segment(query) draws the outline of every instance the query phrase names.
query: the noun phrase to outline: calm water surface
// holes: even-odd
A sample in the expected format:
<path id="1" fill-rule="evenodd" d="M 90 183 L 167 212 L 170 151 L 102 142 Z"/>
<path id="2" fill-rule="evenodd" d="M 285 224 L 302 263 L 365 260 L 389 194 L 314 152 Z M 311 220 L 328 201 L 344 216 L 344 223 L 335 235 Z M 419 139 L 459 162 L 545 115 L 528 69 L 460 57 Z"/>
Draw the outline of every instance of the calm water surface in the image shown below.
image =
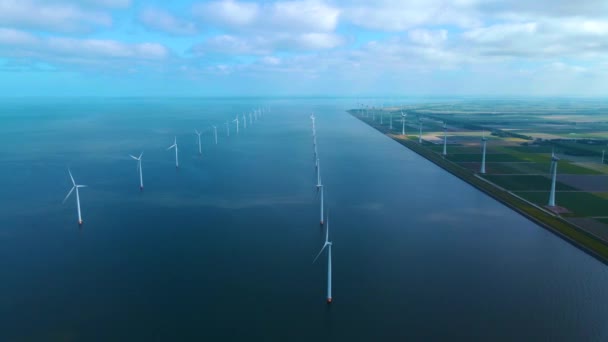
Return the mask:
<path id="1" fill-rule="evenodd" d="M 316 99 L 31 99 L 2 101 L 0 111 L 0 341 L 74 340 L 78 341 L 259 340 L 299 341 L 410 340 L 463 340 L 608 341 L 608 267 L 345 113 L 354 100 Z M 333 242 L 334 304 L 325 304 L 326 261 L 311 264 L 323 241 L 324 231 L 320 228 L 309 114 L 316 112 L 319 150 Z M 224 122 L 260 104 L 273 110 L 252 126 L 226 137 Z M 60 203 L 70 187 L 68 165 L 79 183 L 90 186 L 81 191 L 84 226 L 78 228 L 75 199 Z M 139 192 L 135 162 L 127 156 L 143 151 L 144 192 Z M 173 151 L 165 151 L 176 135 L 180 149 L 180 169 L 175 171 Z M 203 131 L 203 157 L 197 155 L 195 128 Z M 218 124 L 219 144 L 214 146 L 210 124 Z"/>

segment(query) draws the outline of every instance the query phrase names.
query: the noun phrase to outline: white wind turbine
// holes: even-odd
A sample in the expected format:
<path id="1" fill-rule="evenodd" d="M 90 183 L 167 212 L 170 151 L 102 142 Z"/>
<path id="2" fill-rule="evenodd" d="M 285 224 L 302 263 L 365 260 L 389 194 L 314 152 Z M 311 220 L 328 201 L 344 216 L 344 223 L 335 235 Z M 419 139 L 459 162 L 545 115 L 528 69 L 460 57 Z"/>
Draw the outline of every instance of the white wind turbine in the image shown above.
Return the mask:
<path id="1" fill-rule="evenodd" d="M 236 123 L 236 133 L 238 136 L 239 130 L 239 123 L 238 114 L 235 119 L 232 121 Z"/>
<path id="2" fill-rule="evenodd" d="M 487 173 L 486 172 L 486 146 L 487 140 L 485 136 L 485 130 L 483 131 L 482 140 L 482 161 L 480 173 L 483 174 Z"/>
<path id="3" fill-rule="evenodd" d="M 198 139 L 198 149 L 199 155 L 202 155 L 201 138 L 201 134 L 203 133 L 197 131 L 195 128 L 195 134 L 197 135 Z"/>
<path id="4" fill-rule="evenodd" d="M 143 152 L 142 151 L 138 158 L 132 155 L 128 155 L 132 158 L 137 161 L 137 169 L 139 173 L 140 186 L 140 190 L 143 190 L 143 178 L 142 163 L 141 165 L 142 161 Z"/>
<path id="5" fill-rule="evenodd" d="M 72 175 L 70 170 L 68 168 L 69 175 L 72 182 L 73 186 L 64 199 L 62 203 L 66 203 L 65 202 L 69 197 L 75 189 L 76 191 L 77 213 L 78 211 L 78 221 L 79 225 L 83 225 L 83 219 L 82 221 L 80 202 L 79 197 L 79 193 L 78 189 L 81 188 L 88 187 L 85 185 L 77 185 Z"/>
<path id="6" fill-rule="evenodd" d="M 226 129 L 227 137 L 231 136 L 230 135 L 230 131 L 229 126 L 230 128 L 230 124 L 228 121 L 224 124 L 226 125 Z"/>
<path id="7" fill-rule="evenodd" d="M 212 125 L 213 129 L 214 129 L 214 133 L 215 143 L 217 146 L 218 142 L 217 127 L 218 126 Z"/>
<path id="8" fill-rule="evenodd" d="M 552 177 L 550 195 L 549 199 L 548 206 L 553 207 L 555 206 L 556 185 L 557 167 L 557 166 L 559 159 L 552 151 L 551 163 L 551 167 Z"/>
<path id="9" fill-rule="evenodd" d="M 402 135 L 405 136 L 405 117 L 408 115 L 401 112 L 402 122 Z"/>
<path id="10" fill-rule="evenodd" d="M 328 269 L 327 278 L 327 296 L 326 300 L 329 305 L 332 301 L 332 265 L 331 252 L 332 242 L 328 240 L 329 230 L 329 214 L 327 220 L 326 235 L 324 244 L 322 248 L 318 254 L 313 261 L 314 264 L 327 246 L 328 250 L 328 262 L 327 271 Z"/>
<path id="11" fill-rule="evenodd" d="M 443 156 L 446 156 L 447 154 L 447 126 L 445 122 L 444 122 L 443 126 L 444 132 L 444 137 L 443 152 Z"/>
<path id="12" fill-rule="evenodd" d="M 247 119 L 245 114 L 244 113 L 242 117 L 244 118 L 243 119 L 244 129 L 248 128 L 247 127 Z"/>
<path id="13" fill-rule="evenodd" d="M 177 168 L 179 167 L 178 158 L 178 146 L 176 141 L 176 137 L 175 136 L 174 142 L 175 143 L 166 149 L 169 150 L 173 148 L 175 149 L 175 153 L 176 167 Z"/>

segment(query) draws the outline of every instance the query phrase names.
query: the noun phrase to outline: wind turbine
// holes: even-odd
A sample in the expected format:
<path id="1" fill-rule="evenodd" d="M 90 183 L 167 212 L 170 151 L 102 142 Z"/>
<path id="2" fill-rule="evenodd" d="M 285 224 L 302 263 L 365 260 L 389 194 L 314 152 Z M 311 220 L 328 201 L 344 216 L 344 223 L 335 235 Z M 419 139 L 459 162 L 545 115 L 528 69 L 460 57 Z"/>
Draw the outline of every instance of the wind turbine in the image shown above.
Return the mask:
<path id="1" fill-rule="evenodd" d="M 405 117 L 408 115 L 401 112 L 402 122 L 402 135 L 405 136 Z"/>
<path id="2" fill-rule="evenodd" d="M 384 112 L 383 110 L 380 114 L 380 124 L 383 125 L 383 122 Z"/>
<path id="3" fill-rule="evenodd" d="M 201 140 L 201 135 L 202 133 L 197 131 L 195 128 L 195 133 L 198 137 L 198 147 L 199 155 L 202 155 Z"/>
<path id="4" fill-rule="evenodd" d="M 227 122 L 229 121 L 225 122 L 226 128 L 227 137 L 231 136 L 230 135 L 229 122 Z"/>
<path id="5" fill-rule="evenodd" d="M 332 242 L 328 240 L 329 228 L 329 214 L 327 220 L 326 235 L 324 244 L 322 248 L 318 254 L 313 261 L 314 264 L 327 246 L 328 250 L 328 263 L 327 270 L 328 268 L 327 279 L 327 297 L 326 299 L 328 304 L 332 303 L 332 292 L 331 294 L 332 286 L 332 265 L 331 252 Z"/>
<path id="6" fill-rule="evenodd" d="M 143 190 L 143 186 L 142 163 L 141 165 L 143 153 L 142 151 L 139 157 L 136 157 L 132 155 L 130 155 L 130 157 L 137 161 L 137 169 L 139 172 L 140 186 L 140 190 Z"/>
<path id="7" fill-rule="evenodd" d="M 212 126 L 214 130 L 215 143 L 217 146 L 218 142 L 217 129 L 217 126 L 213 125 Z"/>
<path id="8" fill-rule="evenodd" d="M 252 118 L 252 114 L 253 113 L 249 112 L 249 118 L 250 124 L 251 126 L 253 122 Z"/>
<path id="9" fill-rule="evenodd" d="M 548 206 L 553 207 L 555 206 L 555 198 L 556 184 L 557 166 L 559 159 L 556 155 L 552 152 L 551 164 L 552 178 L 550 194 L 549 199 Z"/>
<path id="10" fill-rule="evenodd" d="M 443 156 L 446 156 L 447 154 L 447 126 L 445 122 L 444 122 L 443 126 L 444 132 L 444 139 L 443 152 Z"/>
<path id="11" fill-rule="evenodd" d="M 176 141 L 176 137 L 175 136 L 174 144 L 167 148 L 167 150 L 169 150 L 173 148 L 175 148 L 176 168 L 180 167 L 179 166 L 178 161 L 178 146 Z"/>
<path id="12" fill-rule="evenodd" d="M 247 127 L 247 121 L 246 116 L 243 112 L 243 117 L 242 115 L 243 119 L 244 129 L 248 128 Z"/>
<path id="13" fill-rule="evenodd" d="M 83 219 L 82 221 L 80 202 L 79 197 L 79 193 L 78 189 L 81 188 L 88 187 L 85 185 L 77 185 L 72 175 L 70 170 L 68 168 L 69 175 L 71 179 L 73 186 L 64 199 L 62 203 L 63 203 L 67 200 L 74 190 L 75 188 L 76 192 L 77 211 L 78 213 L 78 221 L 79 225 L 83 225 Z"/>
<path id="14" fill-rule="evenodd" d="M 485 130 L 483 131 L 482 140 L 482 161 L 480 173 L 483 174 L 487 173 L 486 172 L 486 146 L 487 140 L 485 136 Z"/>
<path id="15" fill-rule="evenodd" d="M 236 122 L 236 133 L 238 136 L 239 130 L 239 124 L 238 113 L 236 117 L 233 121 L 234 122 Z"/>

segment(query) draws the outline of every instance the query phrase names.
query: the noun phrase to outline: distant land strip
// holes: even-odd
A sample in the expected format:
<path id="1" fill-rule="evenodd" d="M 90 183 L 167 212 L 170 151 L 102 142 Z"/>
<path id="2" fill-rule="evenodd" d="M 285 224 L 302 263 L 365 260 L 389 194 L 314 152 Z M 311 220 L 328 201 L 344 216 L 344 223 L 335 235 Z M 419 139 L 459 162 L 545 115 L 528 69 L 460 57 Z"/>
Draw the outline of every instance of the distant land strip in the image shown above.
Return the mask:
<path id="1" fill-rule="evenodd" d="M 570 243 L 608 265 L 608 244 L 597 236 L 571 223 L 560 217 L 549 213 L 526 201 L 504 189 L 500 188 L 485 180 L 478 177 L 476 172 L 463 168 L 444 158 L 439 154 L 409 139 L 401 139 L 387 128 L 361 117 L 359 110 L 347 110 L 349 114 L 367 124 L 435 164 L 497 200 L 537 224 L 554 233 Z"/>

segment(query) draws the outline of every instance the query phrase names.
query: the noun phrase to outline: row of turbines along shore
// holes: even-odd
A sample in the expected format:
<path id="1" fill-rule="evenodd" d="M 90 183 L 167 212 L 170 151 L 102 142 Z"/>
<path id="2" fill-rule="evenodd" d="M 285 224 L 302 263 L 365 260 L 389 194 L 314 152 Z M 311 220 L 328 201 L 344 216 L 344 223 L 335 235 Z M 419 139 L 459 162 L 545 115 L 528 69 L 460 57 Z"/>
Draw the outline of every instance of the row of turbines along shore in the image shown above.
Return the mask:
<path id="1" fill-rule="evenodd" d="M 560 160 L 552 150 L 550 167 L 551 183 L 549 197 L 547 206 L 553 208 L 557 207 L 555 199 L 556 195 L 557 163 Z M 487 139 L 484 131 L 482 131 L 481 146 L 481 162 L 479 172 L 481 174 L 486 174 L 486 163 Z M 379 116 L 380 125 L 384 125 L 384 112 L 378 113 L 373 107 L 370 112 L 369 107 L 364 109 L 361 109 L 360 114 L 367 119 L 371 117 L 372 121 L 377 121 L 376 116 Z M 446 123 L 442 121 L 443 135 L 443 147 L 441 155 L 445 158 L 447 154 L 448 139 L 447 134 L 448 129 Z M 418 115 L 418 142 L 421 146 L 423 143 L 423 119 Z M 407 114 L 400 110 L 401 126 L 401 136 L 406 137 L 405 125 Z M 393 114 L 389 112 L 389 129 L 394 131 L 393 124 Z M 602 165 L 604 162 L 604 157 L 605 151 L 602 152 Z"/>
<path id="2" fill-rule="evenodd" d="M 238 113 L 235 119 L 224 122 L 226 129 L 226 137 L 230 137 L 230 130 L 231 122 L 235 124 L 236 134 L 239 134 L 240 123 L 242 122 L 243 128 L 247 129 L 249 120 L 249 126 L 250 126 L 262 117 L 264 113 L 269 112 L 269 110 L 258 108 L 246 114 L 241 114 L 242 121 L 240 119 Z M 68 169 L 68 173 L 73 186 L 72 187 L 64 199 L 62 203 L 65 203 L 72 193 L 75 192 L 78 220 L 78 224 L 82 225 L 83 223 L 80 200 L 79 189 L 88 187 L 85 185 L 77 184 L 69 168 Z M 143 169 L 142 165 L 143 151 L 137 156 L 129 154 L 129 156 L 137 162 L 137 169 L 140 191 L 143 191 L 144 187 Z M 166 149 L 168 151 L 174 148 L 175 152 L 175 167 L 179 169 L 179 150 L 177 140 L 175 136 L 173 144 Z M 197 142 L 198 154 L 202 155 L 201 132 L 195 129 L 194 133 L 197 137 Z M 211 125 L 214 136 L 214 144 L 218 145 L 218 125 Z"/>
<path id="3" fill-rule="evenodd" d="M 325 188 L 322 183 L 320 169 L 320 161 L 317 148 L 316 129 L 316 119 L 313 113 L 310 117 L 312 126 L 313 147 L 315 167 L 317 176 L 317 182 L 316 187 L 320 197 L 320 223 L 321 227 L 325 226 L 325 240 L 321 249 L 314 259 L 313 264 L 327 248 L 328 257 L 327 262 L 327 291 L 326 300 L 328 304 L 332 303 L 332 250 L 331 252 L 332 243 L 329 239 L 329 209 L 328 211 L 326 220 L 325 221 L 324 206 L 324 196 Z"/>

